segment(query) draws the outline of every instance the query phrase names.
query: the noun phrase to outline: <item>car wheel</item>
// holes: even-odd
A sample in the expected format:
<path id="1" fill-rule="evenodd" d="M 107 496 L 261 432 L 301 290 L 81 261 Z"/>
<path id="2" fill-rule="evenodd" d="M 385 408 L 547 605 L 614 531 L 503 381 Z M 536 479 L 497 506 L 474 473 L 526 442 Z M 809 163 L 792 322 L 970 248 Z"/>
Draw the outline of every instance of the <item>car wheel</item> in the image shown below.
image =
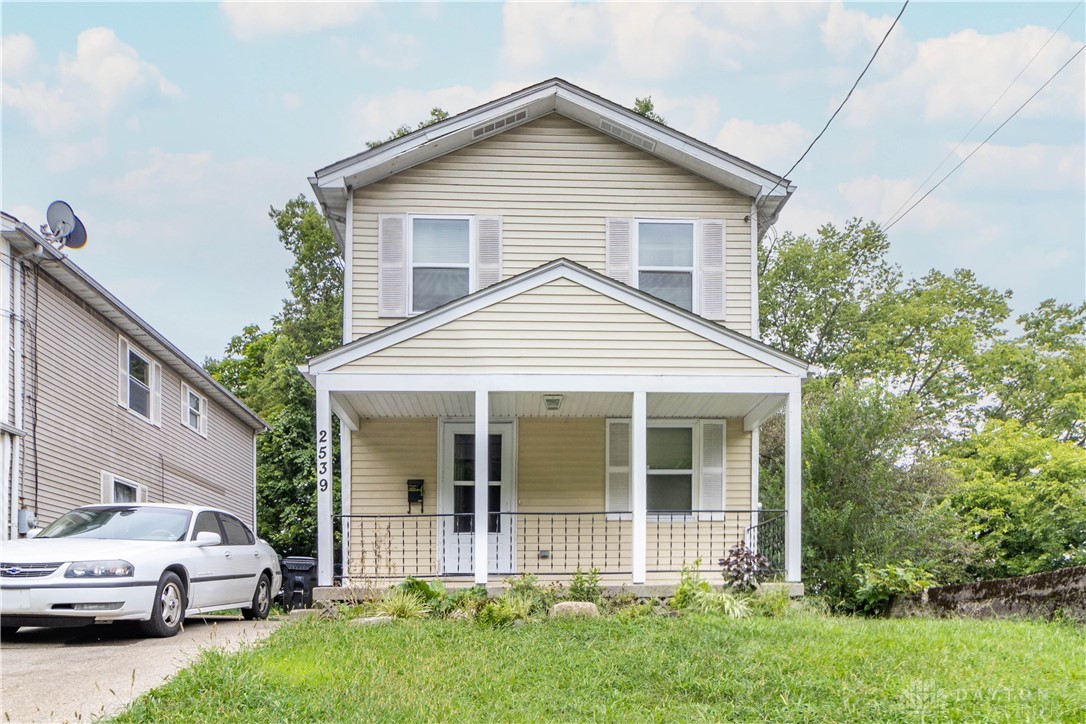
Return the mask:
<path id="1" fill-rule="evenodd" d="M 160 580 L 156 592 L 150 620 L 141 622 L 142 631 L 148 636 L 162 638 L 174 636 L 180 631 L 187 606 L 185 592 L 181 579 L 174 572 L 165 572 Z"/>
<path id="2" fill-rule="evenodd" d="M 266 619 L 269 613 L 272 595 L 271 588 L 271 583 L 267 573 L 262 573 L 253 596 L 252 606 L 249 608 L 241 608 L 242 616 L 247 620 L 252 620 L 256 619 L 261 620 Z"/>

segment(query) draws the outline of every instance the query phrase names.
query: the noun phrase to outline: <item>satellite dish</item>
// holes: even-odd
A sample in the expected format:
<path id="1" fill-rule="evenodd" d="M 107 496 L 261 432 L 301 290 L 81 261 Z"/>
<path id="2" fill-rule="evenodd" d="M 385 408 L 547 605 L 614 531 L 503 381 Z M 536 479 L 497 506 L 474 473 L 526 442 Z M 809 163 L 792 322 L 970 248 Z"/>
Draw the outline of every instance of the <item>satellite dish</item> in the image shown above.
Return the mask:
<path id="1" fill-rule="evenodd" d="M 47 222 L 54 236 L 63 239 L 67 237 L 75 228 L 76 222 L 76 218 L 70 206 L 65 202 L 60 199 L 51 203 L 46 211 Z"/>
<path id="2" fill-rule="evenodd" d="M 78 217 L 74 217 L 74 227 L 68 236 L 63 242 L 63 245 L 69 248 L 76 249 L 83 247 L 86 243 L 87 239 L 87 233 L 84 224 Z"/>

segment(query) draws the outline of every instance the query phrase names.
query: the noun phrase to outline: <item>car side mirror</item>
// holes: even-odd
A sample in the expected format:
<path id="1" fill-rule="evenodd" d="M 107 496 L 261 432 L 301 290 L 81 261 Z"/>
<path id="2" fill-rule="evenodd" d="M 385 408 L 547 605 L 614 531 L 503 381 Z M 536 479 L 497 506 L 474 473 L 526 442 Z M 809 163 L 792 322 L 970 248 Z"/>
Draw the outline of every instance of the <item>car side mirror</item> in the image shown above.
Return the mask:
<path id="1" fill-rule="evenodd" d="M 28 530 L 26 534 L 27 539 L 31 539 L 37 537 L 44 529 L 40 527 L 36 527 Z"/>
<path id="2" fill-rule="evenodd" d="M 196 547 L 203 547 L 216 546 L 221 544 L 221 538 L 220 534 L 208 531 L 201 531 L 197 533 L 193 542 Z"/>

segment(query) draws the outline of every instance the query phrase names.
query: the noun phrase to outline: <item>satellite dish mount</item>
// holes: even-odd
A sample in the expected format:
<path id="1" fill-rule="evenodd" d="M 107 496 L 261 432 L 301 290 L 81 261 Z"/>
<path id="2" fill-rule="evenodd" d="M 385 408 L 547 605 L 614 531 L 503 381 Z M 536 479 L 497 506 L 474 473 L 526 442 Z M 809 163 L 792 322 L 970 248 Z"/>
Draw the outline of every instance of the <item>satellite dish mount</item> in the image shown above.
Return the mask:
<path id="1" fill-rule="evenodd" d="M 74 213 L 69 204 L 61 200 L 56 200 L 49 205 L 46 215 L 47 224 L 42 226 L 41 230 L 46 239 L 60 248 L 66 248 L 78 249 L 85 245 L 87 238 L 87 232 L 82 222 Z"/>

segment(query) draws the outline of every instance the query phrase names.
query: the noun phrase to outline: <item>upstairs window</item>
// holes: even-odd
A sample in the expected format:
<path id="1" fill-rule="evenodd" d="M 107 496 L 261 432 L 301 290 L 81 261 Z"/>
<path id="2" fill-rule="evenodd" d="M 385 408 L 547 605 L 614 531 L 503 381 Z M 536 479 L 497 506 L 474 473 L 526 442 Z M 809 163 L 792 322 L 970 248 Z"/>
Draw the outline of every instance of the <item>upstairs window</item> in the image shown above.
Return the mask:
<path id="1" fill-rule="evenodd" d="M 206 398 L 198 394 L 186 384 L 182 383 L 181 388 L 182 403 L 181 408 L 183 424 L 205 438 L 207 434 L 207 403 Z"/>
<path id="2" fill-rule="evenodd" d="M 161 366 L 142 351 L 135 347 L 124 338 L 119 337 L 118 362 L 119 371 L 118 404 L 155 425 L 159 425 L 161 418 Z"/>
<path id="3" fill-rule="evenodd" d="M 693 221 L 655 221 L 639 220 L 636 225 L 637 231 L 637 285 L 639 289 L 689 311 L 693 311 L 694 297 L 694 251 L 695 225 Z"/>
<path id="4" fill-rule="evenodd" d="M 410 281 L 411 313 L 421 313 L 437 307 L 468 294 L 470 290 L 471 268 L 471 219 L 467 217 L 442 217 L 416 216 L 410 218 L 410 262 L 411 266 Z"/>

